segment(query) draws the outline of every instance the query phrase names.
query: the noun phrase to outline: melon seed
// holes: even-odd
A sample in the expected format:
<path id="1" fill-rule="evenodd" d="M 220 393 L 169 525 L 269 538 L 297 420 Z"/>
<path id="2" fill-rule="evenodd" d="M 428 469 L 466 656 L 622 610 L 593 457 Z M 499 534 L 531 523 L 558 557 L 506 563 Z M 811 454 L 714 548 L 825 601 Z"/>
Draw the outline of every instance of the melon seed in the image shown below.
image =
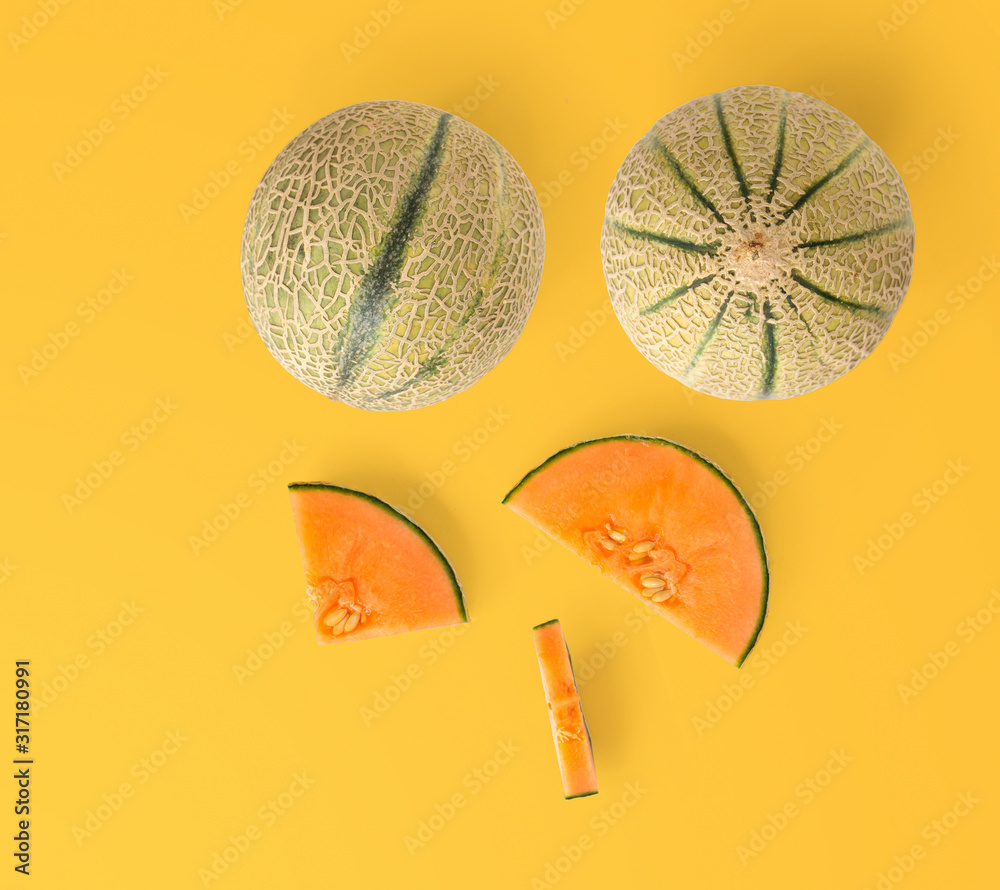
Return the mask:
<path id="1" fill-rule="evenodd" d="M 605 537 L 600 540 L 600 545 L 605 549 L 611 551 L 615 549 L 616 545 L 615 541 L 609 537 Z"/>
<path id="2" fill-rule="evenodd" d="M 611 539 L 619 543 L 623 543 L 628 539 L 624 529 L 614 528 L 608 531 L 608 535 Z"/>
<path id="3" fill-rule="evenodd" d="M 665 589 L 654 594 L 651 598 L 652 602 L 659 603 L 663 602 L 673 596 L 673 592 L 667 589 Z"/>
<path id="4" fill-rule="evenodd" d="M 340 608 L 325 616 L 323 620 L 326 625 L 332 627 L 338 623 L 347 616 L 348 612 L 346 608 Z"/>
<path id="5" fill-rule="evenodd" d="M 348 618 L 344 627 L 344 632 L 346 633 L 354 630 L 360 622 L 361 618 L 361 612 L 355 612 Z"/>
<path id="6" fill-rule="evenodd" d="M 345 625 L 348 619 L 345 615 L 336 625 L 332 627 L 332 631 L 333 635 L 339 635 L 343 633 L 345 628 Z"/>
<path id="7" fill-rule="evenodd" d="M 640 577 L 640 582 L 643 587 L 649 589 L 662 589 L 665 585 L 664 580 L 659 576 L 651 574 L 645 574 Z"/>
<path id="8" fill-rule="evenodd" d="M 638 564 L 644 562 L 649 558 L 647 553 L 630 553 L 629 558 L 630 563 L 634 564 Z"/>
<path id="9" fill-rule="evenodd" d="M 639 542 L 633 546 L 632 551 L 638 554 L 640 553 L 645 554 L 654 547 L 654 542 L 650 540 L 645 540 Z"/>

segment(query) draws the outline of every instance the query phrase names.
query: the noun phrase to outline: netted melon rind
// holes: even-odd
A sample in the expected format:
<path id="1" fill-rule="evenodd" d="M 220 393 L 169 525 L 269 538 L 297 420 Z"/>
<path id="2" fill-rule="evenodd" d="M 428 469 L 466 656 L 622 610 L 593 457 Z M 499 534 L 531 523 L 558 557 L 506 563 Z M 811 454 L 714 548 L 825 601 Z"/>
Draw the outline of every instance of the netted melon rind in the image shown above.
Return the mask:
<path id="1" fill-rule="evenodd" d="M 243 233 L 241 263 L 245 299 L 254 327 L 278 362 L 300 381 L 333 399 L 373 411 L 423 407 L 452 396 L 478 381 L 509 352 L 526 322 L 539 287 L 544 251 L 543 223 L 537 198 L 525 174 L 508 151 L 475 126 L 431 107 L 403 101 L 377 101 L 345 107 L 311 124 L 277 155 L 253 193 Z M 375 311 L 359 311 L 358 288 L 371 272 L 423 171 L 429 170 L 428 157 L 439 129 L 442 136 L 432 175 L 426 176 L 426 193 L 405 243 L 405 255 L 392 281 L 387 275 Z"/>
<path id="2" fill-rule="evenodd" d="M 615 313 L 632 342 L 659 369 L 701 392 L 729 399 L 785 398 L 805 394 L 841 377 L 871 353 L 884 336 L 906 292 L 913 264 L 914 236 L 909 199 L 901 178 L 887 157 L 848 116 L 810 96 L 767 86 L 743 86 L 688 102 L 661 118 L 627 155 L 609 191 L 601 245 L 606 280 Z"/>

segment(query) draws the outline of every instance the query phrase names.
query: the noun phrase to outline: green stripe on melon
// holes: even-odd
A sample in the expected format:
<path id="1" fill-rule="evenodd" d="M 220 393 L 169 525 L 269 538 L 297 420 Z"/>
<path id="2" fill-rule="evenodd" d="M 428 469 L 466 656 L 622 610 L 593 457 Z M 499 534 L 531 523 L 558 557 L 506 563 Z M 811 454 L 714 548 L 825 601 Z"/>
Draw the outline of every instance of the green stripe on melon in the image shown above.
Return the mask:
<path id="1" fill-rule="evenodd" d="M 245 300 L 254 325 L 271 354 L 297 379 L 333 399 L 373 411 L 422 407 L 449 397 L 478 381 L 508 353 L 526 323 L 540 283 L 544 246 L 541 211 L 529 181 L 512 156 L 490 136 L 460 118 L 414 102 L 380 101 L 348 106 L 316 122 L 293 139 L 273 162 L 254 191 L 243 232 L 242 267 Z"/>
<path id="2" fill-rule="evenodd" d="M 688 102 L 660 119 L 627 155 L 609 192 L 601 244 L 605 276 L 614 309 L 629 338 L 655 366 L 701 392 L 732 399 L 783 398 L 806 393 L 835 380 L 856 366 L 882 339 L 908 288 L 913 262 L 914 234 L 909 200 L 902 179 L 884 154 L 848 116 L 809 96 L 765 86 L 745 86 Z"/>

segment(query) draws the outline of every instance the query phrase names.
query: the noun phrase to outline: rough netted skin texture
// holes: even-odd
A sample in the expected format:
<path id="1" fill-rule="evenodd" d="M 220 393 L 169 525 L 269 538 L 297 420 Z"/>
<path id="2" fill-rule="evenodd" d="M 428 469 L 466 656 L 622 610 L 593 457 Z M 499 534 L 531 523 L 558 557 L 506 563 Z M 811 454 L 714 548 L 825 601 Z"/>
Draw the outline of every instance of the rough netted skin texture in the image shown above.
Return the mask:
<path id="1" fill-rule="evenodd" d="M 810 96 L 769 86 L 741 86 L 688 102 L 661 118 L 627 155 L 609 191 L 601 244 L 606 281 L 616 314 L 632 342 L 656 367 L 696 390 L 727 399 L 785 398 L 805 394 L 839 378 L 868 356 L 883 338 L 906 292 L 913 264 L 914 234 L 910 205 L 903 181 L 887 157 L 848 116 Z"/>
<path id="2" fill-rule="evenodd" d="M 504 148 L 475 126 L 435 108 L 402 101 L 376 101 L 345 107 L 311 124 L 280 152 L 253 193 L 243 232 L 242 274 L 245 299 L 253 324 L 272 355 L 297 379 L 331 398 L 369 410 L 413 409 L 441 401 L 477 382 L 508 353 L 526 323 L 540 283 L 544 250 L 543 224 L 537 197 L 521 168 Z"/>

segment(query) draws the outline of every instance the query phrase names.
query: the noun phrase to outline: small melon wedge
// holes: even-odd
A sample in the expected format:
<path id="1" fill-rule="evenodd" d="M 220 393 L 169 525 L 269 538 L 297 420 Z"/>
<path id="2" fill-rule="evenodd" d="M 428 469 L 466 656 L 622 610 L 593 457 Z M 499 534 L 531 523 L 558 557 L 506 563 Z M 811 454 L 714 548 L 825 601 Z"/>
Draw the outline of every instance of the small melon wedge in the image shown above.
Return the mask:
<path id="1" fill-rule="evenodd" d="M 314 605 L 314 621 L 319 644 L 362 639 L 467 622 L 464 596 L 454 571 L 441 550 L 424 531 L 404 515 L 376 497 L 350 489 L 323 483 L 292 483 L 289 490 L 309 596 Z"/>
<path id="2" fill-rule="evenodd" d="M 598 786 L 590 735 L 581 707 L 568 647 L 558 618 L 533 627 L 534 643 L 538 660 L 565 797 L 569 799 L 597 794 Z"/>
<path id="3" fill-rule="evenodd" d="M 739 668 L 754 645 L 764 622 L 768 596 L 768 568 L 762 533 L 748 503 L 724 472 L 703 456 L 668 440 L 652 437 L 621 436 L 582 442 L 555 454 L 526 476 L 502 502 L 648 605 L 653 610 Z"/>

